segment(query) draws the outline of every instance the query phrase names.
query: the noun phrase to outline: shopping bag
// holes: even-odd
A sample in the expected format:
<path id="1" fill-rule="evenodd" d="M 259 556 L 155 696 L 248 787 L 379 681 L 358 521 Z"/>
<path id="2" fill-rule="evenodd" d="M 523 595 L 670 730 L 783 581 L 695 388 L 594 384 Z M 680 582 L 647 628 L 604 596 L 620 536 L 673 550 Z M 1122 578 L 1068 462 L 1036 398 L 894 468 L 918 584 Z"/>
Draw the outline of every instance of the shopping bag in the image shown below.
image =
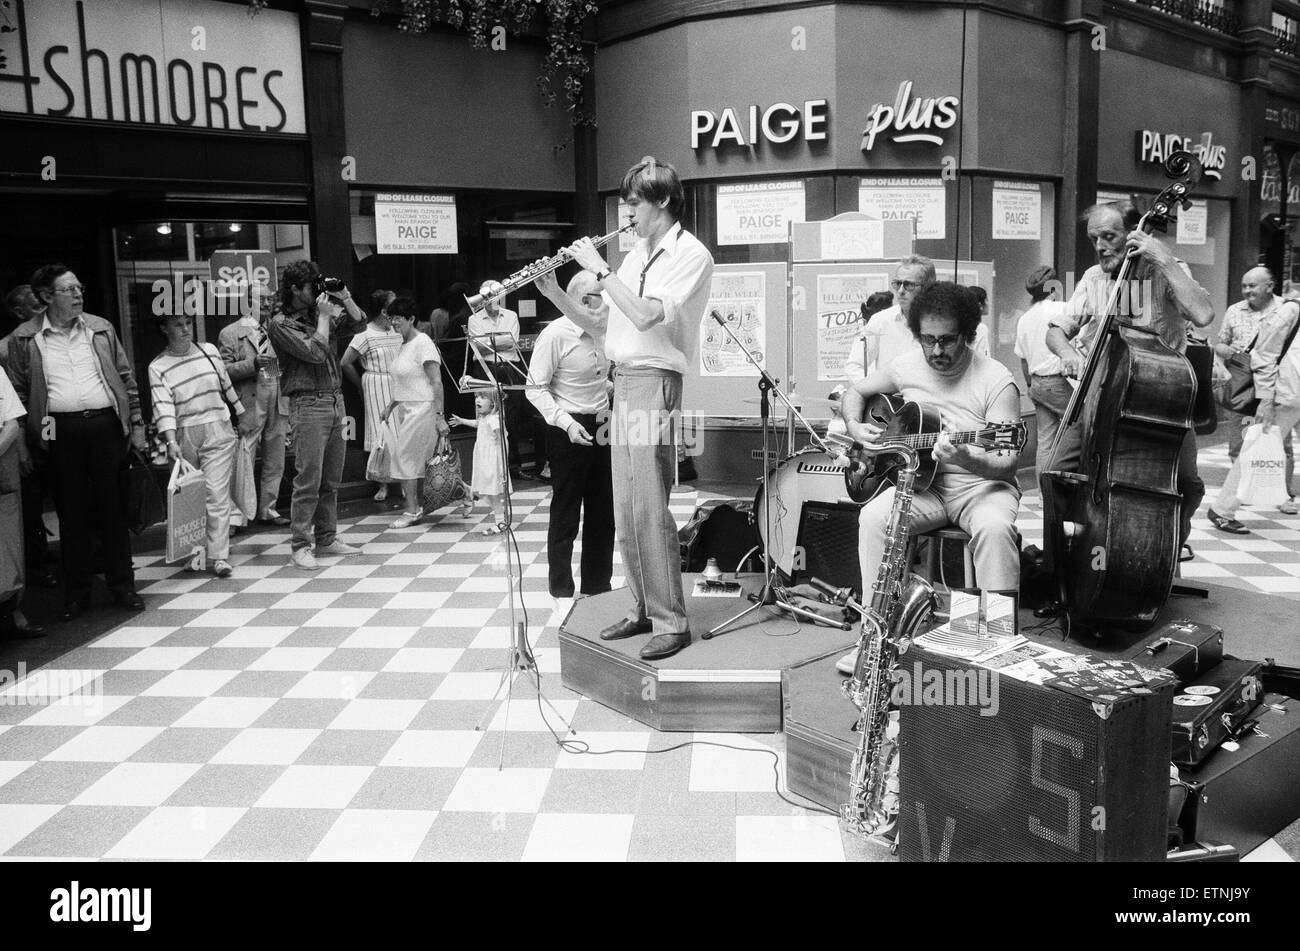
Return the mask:
<path id="1" fill-rule="evenodd" d="M 471 497 L 469 488 L 462 479 L 459 452 L 453 447 L 443 454 L 434 456 L 426 465 L 422 497 L 422 512 L 429 514 L 440 508 Z"/>
<path id="2" fill-rule="evenodd" d="M 1242 504 L 1271 507 L 1287 501 L 1289 497 L 1285 476 L 1285 453 L 1283 445 L 1283 434 L 1278 427 L 1264 427 L 1259 424 L 1247 427 L 1243 436 L 1243 446 L 1237 462 L 1241 467 L 1241 478 L 1236 495 Z"/>
<path id="3" fill-rule="evenodd" d="M 152 467 L 145 455 L 132 446 L 128 453 L 126 466 L 122 481 L 123 505 L 128 529 L 138 536 L 150 527 L 164 520 L 166 514 L 160 489 Z"/>
<path id="4" fill-rule="evenodd" d="M 375 483 L 387 483 L 392 481 L 391 464 L 397 435 L 395 414 L 390 414 L 388 418 L 381 424 L 376 444 L 369 455 L 366 468 L 366 480 Z"/>
<path id="5" fill-rule="evenodd" d="M 237 512 L 242 514 L 247 523 L 253 521 L 257 513 L 257 490 L 254 469 L 254 455 L 259 436 L 246 438 L 240 434 L 236 447 L 231 486 L 232 516 Z"/>
<path id="6" fill-rule="evenodd" d="M 1255 394 L 1254 376 L 1249 351 L 1234 354 L 1224 362 L 1229 378 L 1223 389 L 1224 396 L 1220 403 L 1229 410 L 1245 415 L 1253 415 L 1259 404 Z"/>
<path id="7" fill-rule="evenodd" d="M 205 546 L 207 513 L 206 508 L 206 484 L 203 472 L 182 459 L 178 459 L 174 465 L 168 486 L 167 503 L 167 541 L 166 562 L 176 562 L 190 557 L 196 549 L 203 550 Z"/>

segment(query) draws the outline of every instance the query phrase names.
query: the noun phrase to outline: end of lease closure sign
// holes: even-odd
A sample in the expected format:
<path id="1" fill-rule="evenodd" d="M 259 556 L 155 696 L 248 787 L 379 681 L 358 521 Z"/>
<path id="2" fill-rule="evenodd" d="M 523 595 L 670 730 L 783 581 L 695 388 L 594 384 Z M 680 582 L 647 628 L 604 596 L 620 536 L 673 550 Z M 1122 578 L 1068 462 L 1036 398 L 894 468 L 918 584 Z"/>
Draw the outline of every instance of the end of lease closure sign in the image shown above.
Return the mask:
<path id="1" fill-rule="evenodd" d="M 454 195 L 378 193 L 375 200 L 375 216 L 377 248 L 378 253 L 458 254 L 456 205 Z"/>

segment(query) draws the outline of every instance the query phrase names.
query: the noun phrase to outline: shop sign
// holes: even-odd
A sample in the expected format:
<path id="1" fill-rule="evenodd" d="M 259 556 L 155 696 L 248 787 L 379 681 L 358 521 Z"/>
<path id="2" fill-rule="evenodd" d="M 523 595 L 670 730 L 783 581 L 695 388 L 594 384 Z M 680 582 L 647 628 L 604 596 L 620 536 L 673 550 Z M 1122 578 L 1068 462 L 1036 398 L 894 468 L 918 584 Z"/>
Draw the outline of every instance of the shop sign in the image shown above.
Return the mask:
<path id="1" fill-rule="evenodd" d="M 788 241 L 790 222 L 804 222 L 806 205 L 804 186 L 801 181 L 776 181 L 717 186 L 717 245 L 780 244 Z"/>
<path id="2" fill-rule="evenodd" d="M 935 145 L 942 145 L 944 137 L 934 130 L 947 130 L 955 124 L 959 114 L 960 100 L 957 96 L 925 97 L 912 97 L 913 83 L 909 80 L 900 84 L 893 104 L 877 103 L 870 109 L 861 144 L 861 151 L 868 152 L 873 148 L 879 135 L 892 132 L 891 141 L 899 143 L 924 142 Z"/>
<path id="3" fill-rule="evenodd" d="M 733 108 L 727 107 L 717 114 L 709 110 L 693 110 L 690 115 L 691 127 L 691 149 L 699 149 L 704 147 L 717 148 L 723 145 L 753 146 L 764 140 L 773 144 L 787 143 L 800 136 L 806 142 L 827 140 L 828 99 L 804 100 L 802 109 L 786 102 L 779 102 L 764 108 L 754 104 L 747 108 L 747 121 L 742 119 Z"/>
<path id="4" fill-rule="evenodd" d="M 401 194 L 379 193 L 375 200 L 375 222 L 378 253 L 434 254 L 439 253 L 458 254 L 457 221 L 455 197 L 451 195 L 423 194 Z"/>
<path id="5" fill-rule="evenodd" d="M 1154 130 L 1142 129 L 1136 133 L 1137 158 L 1139 162 L 1144 164 L 1163 165 L 1176 151 L 1190 151 L 1200 159 L 1205 177 L 1219 181 L 1227 164 L 1227 146 L 1214 144 L 1212 131 L 1201 134 L 1199 142 L 1194 143 L 1192 139 L 1175 133 L 1161 133 Z"/>
<path id="6" fill-rule="evenodd" d="M 245 6 L 196 0 L 115 0 L 111 3 L 80 0 L 11 0 L 0 7 L 0 113 L 253 132 L 306 133 L 298 15 L 287 11 L 263 9 L 251 18 Z"/>
<path id="7" fill-rule="evenodd" d="M 264 283 L 273 291 L 277 289 L 276 260 L 274 252 L 263 250 L 221 250 L 213 252 L 209 260 L 210 279 L 215 284 L 236 293 L 242 293 L 243 289 L 252 283 Z"/>
<path id="8" fill-rule="evenodd" d="M 1176 243 L 1180 245 L 1206 245 L 1208 235 L 1208 203 L 1204 201 L 1193 201 L 1190 207 L 1181 210 L 1178 214 L 1176 228 Z"/>
<path id="9" fill-rule="evenodd" d="M 859 211 L 882 220 L 899 220 L 910 219 L 915 222 L 915 239 L 920 240 L 944 239 L 946 222 L 946 195 L 943 183 L 940 179 L 896 177 L 869 177 L 862 179 L 859 190 Z"/>
<path id="10" fill-rule="evenodd" d="M 998 240 L 1040 240 L 1042 208 L 1040 187 L 1034 183 L 995 181 L 992 194 L 992 238 Z"/>

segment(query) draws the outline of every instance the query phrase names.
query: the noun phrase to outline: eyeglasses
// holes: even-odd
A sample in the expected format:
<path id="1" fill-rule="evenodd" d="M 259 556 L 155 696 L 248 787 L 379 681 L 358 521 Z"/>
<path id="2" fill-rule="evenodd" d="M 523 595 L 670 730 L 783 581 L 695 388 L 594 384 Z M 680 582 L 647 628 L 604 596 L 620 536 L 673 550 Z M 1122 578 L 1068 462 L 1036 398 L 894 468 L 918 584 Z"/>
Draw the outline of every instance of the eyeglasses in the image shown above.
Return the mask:
<path id="1" fill-rule="evenodd" d="M 925 350 L 931 350 L 937 347 L 942 350 L 946 350 L 956 345 L 962 339 L 960 334 L 948 334 L 937 337 L 926 334 L 921 334 L 918 339 Z"/>
<path id="2" fill-rule="evenodd" d="M 891 288 L 896 291 L 901 290 L 912 292 L 919 289 L 922 285 L 918 282 L 908 281 L 892 280 L 890 283 Z"/>
<path id="3" fill-rule="evenodd" d="M 54 293 L 72 296 L 79 296 L 83 295 L 86 289 L 85 285 L 76 284 L 78 285 L 71 285 L 61 288 L 55 288 Z"/>

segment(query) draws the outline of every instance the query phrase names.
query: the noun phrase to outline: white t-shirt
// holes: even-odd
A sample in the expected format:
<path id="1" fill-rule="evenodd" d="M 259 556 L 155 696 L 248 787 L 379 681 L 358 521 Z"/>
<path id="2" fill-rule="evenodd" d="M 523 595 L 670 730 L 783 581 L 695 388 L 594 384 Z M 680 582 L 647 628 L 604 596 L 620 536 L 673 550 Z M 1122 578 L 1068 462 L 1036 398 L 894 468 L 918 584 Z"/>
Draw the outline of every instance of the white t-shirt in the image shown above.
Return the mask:
<path id="1" fill-rule="evenodd" d="M 1066 316 L 1069 306 L 1067 302 L 1044 299 L 1033 304 L 1019 319 L 1017 326 L 1014 354 L 1027 362 L 1030 374 L 1046 376 L 1059 375 L 1063 372 L 1060 359 L 1047 345 L 1047 334 L 1053 318 Z"/>
<path id="2" fill-rule="evenodd" d="M 436 397 L 436 392 L 425 371 L 424 364 L 428 362 L 441 363 L 440 352 L 429 336 L 418 332 L 409 342 L 404 342 L 389 365 L 392 399 L 403 402 L 433 402 Z"/>

